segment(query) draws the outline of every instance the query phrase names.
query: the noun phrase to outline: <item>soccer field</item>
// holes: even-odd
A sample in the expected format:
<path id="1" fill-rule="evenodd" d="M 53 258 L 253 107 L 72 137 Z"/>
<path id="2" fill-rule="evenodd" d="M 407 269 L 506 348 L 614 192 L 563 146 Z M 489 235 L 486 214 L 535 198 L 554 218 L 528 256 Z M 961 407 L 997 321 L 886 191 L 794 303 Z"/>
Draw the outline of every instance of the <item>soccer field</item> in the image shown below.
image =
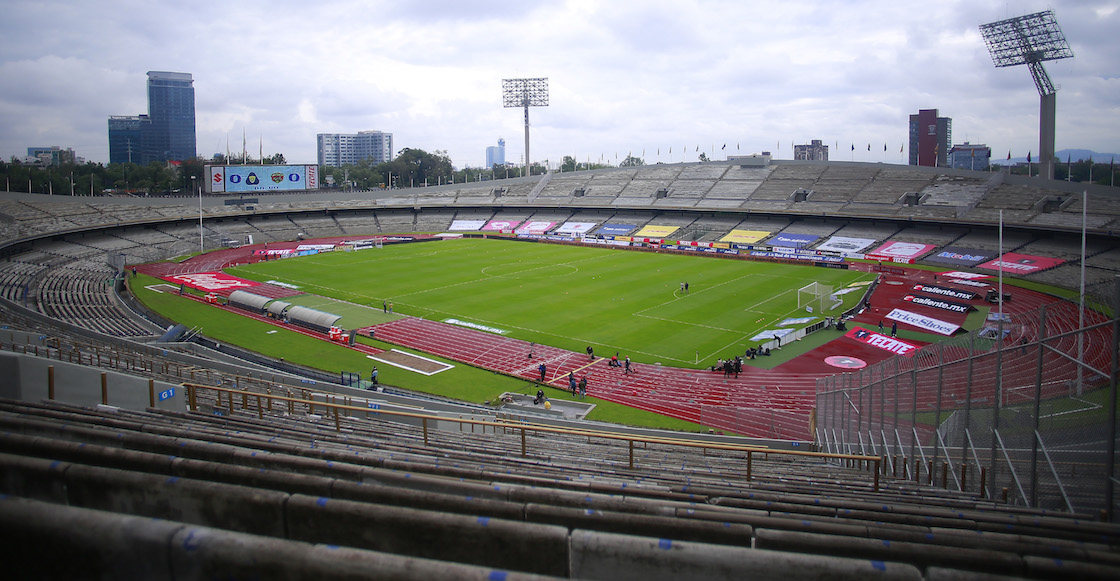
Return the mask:
<path id="1" fill-rule="evenodd" d="M 797 289 L 813 281 L 838 289 L 873 278 L 872 274 L 846 270 L 751 261 L 490 239 L 453 239 L 431 242 L 387 245 L 382 249 L 330 253 L 258 263 L 228 270 L 233 274 L 258 281 L 281 281 L 310 293 L 374 307 L 380 313 L 383 301 L 392 301 L 396 313 L 443 321 L 452 318 L 503 331 L 505 335 L 580 352 L 591 344 L 599 355 L 612 355 L 615 351 L 641 362 L 685 366 L 742 353 L 747 347 L 760 343 L 750 338 L 787 318 L 809 315 L 797 306 Z M 862 292 L 843 294 L 844 308 L 853 305 Z M 682 282 L 689 283 L 689 293 L 681 292 Z"/>

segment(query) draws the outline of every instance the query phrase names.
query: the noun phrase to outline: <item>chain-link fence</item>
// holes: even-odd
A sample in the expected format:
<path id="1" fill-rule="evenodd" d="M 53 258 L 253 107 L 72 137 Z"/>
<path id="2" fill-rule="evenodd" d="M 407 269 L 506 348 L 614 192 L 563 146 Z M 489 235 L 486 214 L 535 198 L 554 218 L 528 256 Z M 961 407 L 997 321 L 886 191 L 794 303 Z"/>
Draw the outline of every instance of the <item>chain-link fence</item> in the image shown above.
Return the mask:
<path id="1" fill-rule="evenodd" d="M 1117 515 L 1116 487 L 1117 393 L 1117 338 L 1120 333 L 1120 286 L 1112 280 L 1086 293 L 1085 309 L 1072 300 L 1048 304 L 1034 311 L 991 317 L 980 330 L 921 348 L 910 358 L 899 356 L 859 370 L 817 381 L 815 437 L 823 451 L 885 455 L 885 471 L 897 477 L 969 492 L 1019 505 L 1090 514 L 1104 513 L 1110 520 Z"/>

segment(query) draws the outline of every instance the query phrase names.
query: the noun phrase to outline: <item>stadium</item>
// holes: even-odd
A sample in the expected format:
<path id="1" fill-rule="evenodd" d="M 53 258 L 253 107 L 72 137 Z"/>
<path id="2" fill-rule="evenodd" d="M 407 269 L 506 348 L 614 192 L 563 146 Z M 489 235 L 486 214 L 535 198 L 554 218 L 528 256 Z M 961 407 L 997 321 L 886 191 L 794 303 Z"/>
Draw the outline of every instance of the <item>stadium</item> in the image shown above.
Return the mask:
<path id="1" fill-rule="evenodd" d="M 3 390 L 5 527 L 23 535 L 6 547 L 21 567 L 62 552 L 76 557 L 48 568 L 54 576 L 85 576 L 91 569 L 125 577 L 513 578 L 741 578 L 749 572 L 770 577 L 960 579 L 984 576 L 1116 578 L 1115 468 L 1120 200 L 1110 188 L 963 170 L 864 163 L 788 161 L 753 156 L 717 162 L 639 166 L 412 189 L 174 198 L 80 198 L 1 193 L 0 360 L 10 378 Z M 592 322 L 608 305 L 554 323 L 536 299 L 561 284 L 555 276 L 495 276 L 499 286 L 426 277 L 425 255 L 446 252 L 463 264 L 473 255 L 512 252 L 538 269 L 578 260 L 589 278 L 595 261 L 634 260 L 670 272 L 641 312 L 658 321 L 633 338 Z M 735 279 L 780 276 L 746 268 L 777 269 L 793 306 L 748 315 L 758 296 L 718 295 Z M 438 382 L 451 366 L 498 377 L 511 388 L 484 401 Z M 371 260 L 368 295 L 336 285 L 322 266 Z M 597 422 L 592 408 L 641 411 L 641 421 Z M 569 377 L 588 377 L 593 404 L 567 394 Z M 739 375 L 715 370 L 716 360 L 745 357 Z M 610 366 L 614 351 L 633 357 L 634 374 Z M 224 323 L 261 325 L 244 341 Z M 712 316 L 705 295 L 737 308 Z M 435 282 L 461 290 L 421 300 Z M 593 286 L 594 297 L 646 298 Z M 382 366 L 379 386 L 368 381 L 370 360 Z M 548 409 L 531 401 L 539 388 L 550 399 Z M 494 295 L 511 280 L 530 287 Z M 553 312 L 578 309 L 551 297 Z M 432 391 L 398 388 L 403 379 Z M 529 312 L 518 320 L 497 307 Z M 421 291 L 402 285 L 423 278 Z"/>

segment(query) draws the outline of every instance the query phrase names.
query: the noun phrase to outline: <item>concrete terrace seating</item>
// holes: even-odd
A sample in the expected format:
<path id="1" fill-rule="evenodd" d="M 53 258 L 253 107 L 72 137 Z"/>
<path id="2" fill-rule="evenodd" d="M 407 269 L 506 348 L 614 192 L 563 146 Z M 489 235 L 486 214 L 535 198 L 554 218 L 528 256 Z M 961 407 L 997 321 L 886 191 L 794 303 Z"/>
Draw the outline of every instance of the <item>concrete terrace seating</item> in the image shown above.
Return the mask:
<path id="1" fill-rule="evenodd" d="M 263 216 L 254 216 L 247 221 L 249 225 L 256 229 L 268 239 L 275 241 L 295 240 L 301 232 L 300 227 L 294 223 L 287 215 L 265 215 Z M 254 241 L 258 240 L 262 236 L 254 236 Z"/>
<path id="2" fill-rule="evenodd" d="M 922 204 L 928 206 L 964 207 L 965 208 L 974 206 L 984 195 L 986 191 L 986 181 L 958 176 L 938 176 L 933 179 L 933 183 L 918 191 L 924 199 Z"/>
<path id="3" fill-rule="evenodd" d="M 938 246 L 950 245 L 965 233 L 965 229 L 948 226 L 941 227 L 922 225 L 914 225 L 902 229 L 887 239 L 892 240 L 932 244 Z"/>
<path id="4" fill-rule="evenodd" d="M 345 233 L 339 224 L 332 216 L 301 214 L 290 216 L 290 219 L 300 232 L 310 238 L 331 237 L 344 235 Z"/>
<path id="5" fill-rule="evenodd" d="M 869 224 L 848 225 L 842 227 L 834 232 L 834 235 L 856 238 L 866 238 L 875 239 L 878 243 L 888 239 L 898 233 L 898 227 L 893 224 L 877 224 L 871 223 Z M 869 250 L 874 248 L 869 246 Z"/>
<path id="6" fill-rule="evenodd" d="M 814 184 L 827 168 L 826 166 L 814 165 L 779 165 L 772 171 L 767 179 L 751 196 L 752 201 L 768 200 L 773 201 L 788 200 L 793 193 L 799 189 L 812 190 Z"/>
<path id="7" fill-rule="evenodd" d="M 754 193 L 765 181 L 773 171 L 773 167 L 759 168 L 748 168 L 732 165 L 705 195 L 705 201 L 700 205 L 718 207 L 736 207 L 744 201 L 752 197 Z"/>
<path id="8" fill-rule="evenodd" d="M 379 229 L 377 215 L 373 212 L 356 212 L 336 215 L 335 220 L 347 235 L 365 235 L 378 233 Z"/>
<path id="9" fill-rule="evenodd" d="M 560 174 L 555 174 L 552 178 L 538 194 L 535 203 L 563 203 L 571 200 L 574 191 L 578 188 L 584 187 L 591 176 L 583 172 L 578 173 Z"/>
<path id="10" fill-rule="evenodd" d="M 756 454 L 748 483 L 741 453 L 681 451 L 651 443 L 635 448 L 635 469 L 628 468 L 626 444 L 593 438 L 528 435 L 526 458 L 508 452 L 520 449 L 520 434 L 427 431 L 427 445 L 418 427 L 370 418 L 344 418 L 341 431 L 313 416 L 258 416 L 238 411 L 222 416 L 151 410 L 82 409 L 58 404 L 0 401 L 0 425 L 7 436 L 0 443 L 1 528 L 52 546 L 63 539 L 103 551 L 122 544 L 165 541 L 130 515 L 193 528 L 202 543 L 217 536 L 246 555 L 262 544 L 280 551 L 316 543 L 388 559 L 416 560 L 413 578 L 427 578 L 432 560 L 454 571 L 494 568 L 506 579 L 522 573 L 581 578 L 677 578 L 683 567 L 691 576 L 732 579 L 748 574 L 797 578 L 963 578 L 978 574 L 1039 575 L 1059 569 L 1103 579 L 1115 574 L 1119 528 L 1073 516 L 1043 514 L 888 478 L 879 494 L 870 491 L 867 473 L 811 461 Z M 102 535 L 79 536 L 71 527 L 29 523 L 102 522 Z M 309 567 L 303 552 L 284 553 L 294 571 Z M 195 555 L 196 566 L 213 561 L 232 567 L 206 550 Z M 39 567 L 63 567 L 68 560 L 36 560 Z M 18 569 L 23 559 L 9 557 L 5 565 Z"/>
<path id="11" fill-rule="evenodd" d="M 879 204 L 895 204 L 904 193 L 911 192 L 919 192 L 932 183 L 933 176 L 927 173 L 908 168 L 897 168 L 891 167 L 880 170 L 869 183 L 865 184 L 852 199 L 853 202 Z"/>
<path id="12" fill-rule="evenodd" d="M 409 209 L 388 209 L 376 211 L 376 219 L 380 229 L 370 233 L 389 233 L 410 232 L 414 231 L 415 219 L 414 213 Z"/>
<path id="13" fill-rule="evenodd" d="M 783 233 L 796 234 L 816 235 L 822 237 L 818 242 L 822 242 L 830 236 L 838 231 L 839 225 L 811 220 L 800 220 L 790 223 L 789 226 L 782 230 Z"/>
<path id="14" fill-rule="evenodd" d="M 693 240 L 702 241 L 716 241 L 737 227 L 740 222 L 739 217 L 717 216 L 699 216 L 691 225 L 690 229 L 693 234 Z"/>
<path id="15" fill-rule="evenodd" d="M 815 192 L 809 201 L 814 202 L 842 202 L 846 203 L 852 201 L 856 194 L 872 181 L 879 171 L 878 167 L 848 166 L 829 166 L 818 178 L 810 188 Z"/>
<path id="16" fill-rule="evenodd" d="M 30 290 L 31 283 L 47 270 L 47 266 L 15 260 L 0 262 L 0 296 L 22 304 L 26 292 Z"/>
<path id="17" fill-rule="evenodd" d="M 38 307 L 43 314 L 79 327 L 98 331 L 107 335 L 121 337 L 140 337 L 153 335 L 154 330 L 139 324 L 112 302 L 109 292 L 110 288 L 109 282 L 115 273 L 107 266 L 87 262 L 71 264 L 64 268 L 54 268 L 44 273 L 37 292 Z"/>
<path id="18" fill-rule="evenodd" d="M 417 215 L 415 228 L 417 232 L 431 232 L 436 233 L 446 231 L 449 227 L 455 215 L 455 210 L 437 210 L 427 211 Z"/>
<path id="19" fill-rule="evenodd" d="M 993 252 L 998 252 L 1000 248 L 1000 240 L 998 235 L 983 233 L 969 233 L 962 236 L 955 241 L 953 245 L 971 249 L 986 250 Z M 1002 248 L 1004 252 L 1012 252 L 1031 241 L 1034 238 L 1026 234 L 1005 232 L 1003 238 L 1003 243 Z"/>

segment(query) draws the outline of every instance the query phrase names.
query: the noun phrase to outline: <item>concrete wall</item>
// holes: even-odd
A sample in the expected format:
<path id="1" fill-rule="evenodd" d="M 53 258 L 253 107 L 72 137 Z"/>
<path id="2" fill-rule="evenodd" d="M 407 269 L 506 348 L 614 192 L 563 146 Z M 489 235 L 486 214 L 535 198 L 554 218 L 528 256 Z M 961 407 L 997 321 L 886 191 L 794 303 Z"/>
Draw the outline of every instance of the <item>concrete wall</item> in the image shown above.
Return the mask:
<path id="1" fill-rule="evenodd" d="M 18 400 L 36 401 L 48 399 L 48 368 L 54 366 L 55 400 L 82 406 L 94 406 L 102 404 L 102 373 L 106 376 L 107 396 L 106 404 L 129 409 L 144 410 L 150 407 L 148 379 L 92 367 L 27 355 L 5 352 L 0 355 L 0 397 Z M 181 411 L 187 408 L 182 386 L 155 380 L 156 408 Z"/>

